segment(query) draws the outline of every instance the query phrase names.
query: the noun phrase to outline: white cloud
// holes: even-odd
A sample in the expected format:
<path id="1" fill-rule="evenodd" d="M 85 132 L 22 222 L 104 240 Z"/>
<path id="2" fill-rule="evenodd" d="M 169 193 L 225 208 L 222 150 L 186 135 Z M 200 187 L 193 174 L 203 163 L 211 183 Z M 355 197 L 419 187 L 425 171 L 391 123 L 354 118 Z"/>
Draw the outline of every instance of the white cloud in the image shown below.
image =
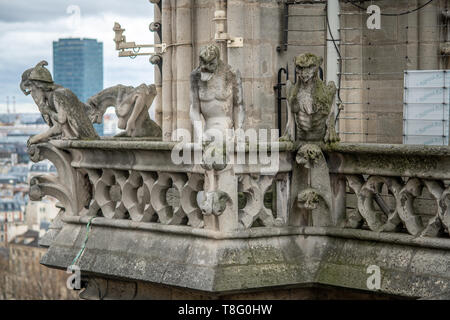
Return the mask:
<path id="1" fill-rule="evenodd" d="M 52 72 L 52 41 L 67 37 L 95 38 L 103 43 L 104 59 L 104 86 L 108 87 L 119 83 L 136 86 L 142 83 L 154 83 L 153 67 L 148 61 L 148 56 L 139 56 L 133 60 L 129 58 L 119 58 L 113 41 L 114 35 L 112 29 L 115 21 L 119 22 L 125 30 L 127 41 L 133 41 L 139 44 L 146 44 L 153 43 L 153 33 L 148 30 L 148 26 L 152 20 L 152 6 L 148 1 L 148 11 L 132 15 L 128 14 L 129 7 L 126 14 L 105 11 L 94 14 L 84 15 L 82 6 L 80 27 L 76 30 L 71 30 L 69 22 L 71 16 L 63 14 L 44 21 L 9 22 L 0 20 L 0 45 L 2 53 L 0 57 L 0 112 L 6 112 L 6 96 L 16 97 L 18 111 L 24 112 L 35 111 L 31 98 L 22 94 L 19 88 L 20 77 L 23 71 L 33 66 L 38 62 L 44 59 L 50 63 L 48 67 Z M 24 3 L 24 0 L 16 0 L 12 3 Z M 0 1 L 0 11 L 2 11 L 4 2 Z"/>

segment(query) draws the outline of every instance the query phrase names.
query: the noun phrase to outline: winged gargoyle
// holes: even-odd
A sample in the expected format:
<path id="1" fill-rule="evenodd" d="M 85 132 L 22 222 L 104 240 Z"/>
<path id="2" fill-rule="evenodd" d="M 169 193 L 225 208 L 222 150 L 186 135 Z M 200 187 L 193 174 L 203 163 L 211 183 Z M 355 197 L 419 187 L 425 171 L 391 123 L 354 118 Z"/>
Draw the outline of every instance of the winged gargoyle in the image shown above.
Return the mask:
<path id="1" fill-rule="evenodd" d="M 328 85 L 319 78 L 319 68 L 323 61 L 323 59 L 310 53 L 306 53 L 298 56 L 295 60 L 297 79 L 296 84 L 292 84 L 288 79 L 286 87 L 287 101 L 287 111 L 288 121 L 285 133 L 281 139 L 283 140 L 320 142 L 331 143 L 339 141 L 339 137 L 336 133 L 334 123 L 335 119 L 334 114 L 333 107 L 336 90 L 335 82 L 330 82 Z"/>
<path id="2" fill-rule="evenodd" d="M 55 84 L 49 71 L 44 67 L 49 64 L 45 61 L 41 61 L 33 68 L 27 69 L 22 75 L 22 80 L 20 84 L 21 89 L 25 95 L 31 95 L 41 113 L 44 120 L 50 127 L 47 131 L 36 135 L 29 138 L 28 145 L 31 145 L 60 137 L 62 139 L 95 139 L 99 138 L 86 112 L 86 106 L 77 97 L 72 91 L 59 85 Z"/>
<path id="3" fill-rule="evenodd" d="M 137 87 L 118 85 L 105 89 L 88 99 L 87 104 L 87 111 L 92 122 L 97 123 L 101 123 L 104 115 L 108 107 L 113 106 L 118 119 L 118 127 L 125 130 L 117 136 L 130 137 L 162 137 L 162 132 L 161 127 L 151 120 L 148 112 L 157 94 L 156 86 L 143 84 Z"/>

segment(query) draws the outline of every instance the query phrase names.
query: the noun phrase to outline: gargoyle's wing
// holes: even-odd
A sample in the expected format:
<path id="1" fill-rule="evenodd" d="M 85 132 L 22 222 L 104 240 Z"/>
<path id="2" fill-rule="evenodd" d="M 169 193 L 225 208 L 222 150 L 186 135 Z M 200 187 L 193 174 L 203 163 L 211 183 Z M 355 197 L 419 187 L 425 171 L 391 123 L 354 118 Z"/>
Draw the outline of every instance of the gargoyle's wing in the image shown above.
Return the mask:
<path id="1" fill-rule="evenodd" d="M 65 88 L 61 88 L 55 91 L 53 97 L 58 115 L 58 119 L 61 119 L 62 123 L 67 123 L 72 131 L 76 136 L 78 138 L 94 138 L 98 136 L 87 114 L 87 111 L 84 104 L 80 101 L 73 92 Z"/>

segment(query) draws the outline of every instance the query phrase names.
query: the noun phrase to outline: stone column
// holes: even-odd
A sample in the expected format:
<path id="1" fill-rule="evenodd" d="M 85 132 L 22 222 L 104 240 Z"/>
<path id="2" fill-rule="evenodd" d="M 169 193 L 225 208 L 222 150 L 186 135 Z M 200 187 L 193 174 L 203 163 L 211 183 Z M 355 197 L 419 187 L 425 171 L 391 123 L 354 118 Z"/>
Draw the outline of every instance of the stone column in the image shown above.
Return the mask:
<path id="1" fill-rule="evenodd" d="M 193 0 L 177 0 L 176 3 L 176 71 L 176 92 L 177 96 L 176 113 L 176 128 L 179 129 L 181 128 L 186 129 L 192 132 L 191 122 L 189 117 L 190 103 L 190 74 L 193 69 L 192 60 L 192 4 Z"/>
<path id="2" fill-rule="evenodd" d="M 228 62 L 235 69 L 241 70 L 246 114 L 245 128 L 273 128 L 276 124 L 275 98 L 273 87 L 276 83 L 278 68 L 277 63 L 278 55 L 276 49 L 279 44 L 280 14 L 281 2 L 273 1 L 261 1 L 227 0 L 227 31 L 233 37 L 244 37 L 244 48 L 228 48 Z"/>
<path id="3" fill-rule="evenodd" d="M 157 91 L 157 95 L 155 99 L 155 122 L 160 126 L 162 126 L 162 72 L 157 65 L 155 65 L 154 80 L 156 87 Z M 161 24 L 162 20 L 161 11 L 161 1 L 154 2 L 154 22 Z M 162 39 L 159 32 L 154 32 L 154 44 L 160 44 Z M 160 52 L 161 50 L 159 49 L 155 52 Z"/>
<path id="4" fill-rule="evenodd" d="M 435 70 L 439 69 L 439 29 L 439 20 L 437 7 L 433 2 L 419 11 L 419 69 L 424 70 Z M 422 5 L 429 1 L 426 0 L 420 0 L 418 4 Z"/>
<path id="5" fill-rule="evenodd" d="M 172 72 L 172 57 L 173 47 L 168 47 L 166 52 L 163 56 L 162 85 L 162 121 L 163 141 L 170 141 L 172 132 L 172 111 L 173 107 L 172 103 L 173 99 L 172 94 L 172 81 L 173 77 Z M 162 41 L 168 45 L 172 43 L 172 8 L 170 0 L 162 0 Z"/>

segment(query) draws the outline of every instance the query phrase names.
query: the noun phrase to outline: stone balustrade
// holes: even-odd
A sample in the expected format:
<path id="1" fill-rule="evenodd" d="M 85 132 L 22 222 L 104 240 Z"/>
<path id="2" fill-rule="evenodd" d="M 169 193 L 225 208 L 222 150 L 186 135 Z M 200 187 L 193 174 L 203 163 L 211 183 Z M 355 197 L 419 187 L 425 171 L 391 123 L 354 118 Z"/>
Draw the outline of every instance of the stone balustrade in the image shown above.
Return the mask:
<path id="1" fill-rule="evenodd" d="M 118 141 L 68 141 L 58 140 L 33 146 L 32 152 L 38 153 L 42 150 L 47 150 L 48 157 L 52 160 L 58 158 L 55 164 L 59 173 L 57 180 L 52 182 L 53 191 L 48 190 L 44 191 L 42 182 L 49 186 L 45 177 L 36 178 L 34 189 L 41 188 L 40 197 L 45 193 L 53 196 L 65 203 L 67 216 L 97 216 L 113 220 L 128 220 L 144 223 L 158 223 L 164 225 L 178 225 L 224 231 L 244 229 L 256 226 L 287 225 L 289 176 L 291 169 L 289 143 L 280 154 L 280 163 L 275 172 L 264 173 L 264 168 L 268 165 L 252 164 L 231 165 L 217 173 L 218 189 L 227 192 L 224 209 L 217 215 L 206 212 L 200 208 L 198 194 L 205 191 L 205 170 L 200 164 L 173 164 L 172 151 L 176 144 L 171 142 L 127 140 L 122 139 Z M 72 185 L 76 193 L 65 189 Z M 79 205 L 81 193 L 83 197 L 84 205 Z M 77 184 L 73 180 L 78 178 L 82 182 Z M 33 159 L 42 161 L 42 155 Z M 279 201 L 272 201 L 273 197 Z"/>
<path id="2" fill-rule="evenodd" d="M 199 194 L 205 192 L 205 178 L 206 170 L 199 164 L 174 164 L 171 156 L 176 143 L 170 142 L 122 139 L 118 140 L 75 141 L 59 140 L 33 146 L 29 151 L 33 162 L 49 158 L 57 168 L 59 176 L 36 176 L 31 183 L 31 199 L 39 199 L 48 194 L 58 199 L 65 210 L 65 216 L 91 217 L 96 216 L 111 220 L 128 220 L 138 223 L 155 223 L 163 225 L 176 225 L 225 232 L 242 230 L 258 227 L 330 227 L 344 229 L 358 229 L 376 232 L 403 233 L 423 237 L 448 237 L 450 218 L 448 206 L 450 190 L 449 183 L 450 152 L 447 147 L 428 147 L 396 145 L 342 144 L 322 146 L 305 144 L 297 152 L 297 161 L 292 161 L 293 147 L 291 143 L 281 143 L 279 162 L 276 172 L 264 172 L 264 164 L 234 164 L 215 174 L 218 182 L 218 190 L 224 191 L 227 196 L 219 213 L 213 214 L 201 208 Z"/>
<path id="3" fill-rule="evenodd" d="M 33 179 L 30 195 L 32 199 L 39 199 L 45 195 L 56 197 L 62 210 L 42 244 L 50 248 L 40 263 L 55 268 L 67 269 L 81 248 L 86 247 L 77 263 L 85 277 L 98 279 L 89 283 L 83 298 L 93 298 L 97 293 L 95 283 L 107 281 L 109 290 L 118 294 L 124 284 L 112 279 L 120 278 L 136 285 L 137 297 L 149 297 L 148 292 L 161 285 L 185 288 L 184 298 L 191 289 L 216 296 L 229 291 L 262 290 L 273 287 L 313 284 L 337 286 L 367 291 L 367 266 L 374 265 L 381 267 L 383 279 L 379 293 L 412 297 L 425 297 L 450 291 L 449 265 L 449 215 L 447 211 L 450 152 L 447 147 L 421 147 L 396 145 L 336 144 L 332 145 L 277 143 L 279 153 L 277 170 L 267 170 L 268 164 L 234 164 L 215 170 L 196 164 L 175 164 L 172 157 L 176 143 L 122 138 L 89 141 L 71 140 L 57 140 L 32 146 L 29 151 L 33 161 L 51 159 L 58 171 L 58 177 L 37 176 Z M 410 278 L 416 279 L 412 290 Z"/>
<path id="4" fill-rule="evenodd" d="M 448 207 L 450 188 L 448 182 L 450 178 L 449 168 L 450 164 L 450 151 L 448 147 L 417 146 L 396 145 L 342 144 L 325 148 L 329 166 L 333 197 L 335 205 L 332 212 L 338 227 L 358 229 L 365 229 L 376 232 L 405 233 L 415 236 L 424 237 L 441 237 L 448 238 L 448 231 L 450 227 L 450 213 Z M 347 202 L 353 203 L 350 207 Z"/>

